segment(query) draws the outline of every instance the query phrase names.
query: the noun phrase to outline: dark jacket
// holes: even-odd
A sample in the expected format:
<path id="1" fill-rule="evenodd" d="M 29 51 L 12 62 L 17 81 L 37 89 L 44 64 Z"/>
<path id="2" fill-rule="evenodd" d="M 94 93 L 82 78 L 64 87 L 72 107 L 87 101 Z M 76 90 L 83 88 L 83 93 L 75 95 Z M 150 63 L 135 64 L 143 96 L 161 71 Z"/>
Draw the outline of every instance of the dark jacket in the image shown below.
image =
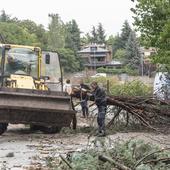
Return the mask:
<path id="1" fill-rule="evenodd" d="M 97 106 L 106 106 L 106 95 L 105 91 L 98 86 L 97 87 L 94 91 L 93 94 L 95 102 Z"/>

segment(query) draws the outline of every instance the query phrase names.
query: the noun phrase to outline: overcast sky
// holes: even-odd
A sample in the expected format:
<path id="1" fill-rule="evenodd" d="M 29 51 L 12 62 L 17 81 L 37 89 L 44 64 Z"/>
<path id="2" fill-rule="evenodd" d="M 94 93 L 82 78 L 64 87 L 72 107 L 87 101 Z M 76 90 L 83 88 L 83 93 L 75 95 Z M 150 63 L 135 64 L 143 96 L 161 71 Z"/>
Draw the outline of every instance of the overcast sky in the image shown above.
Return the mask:
<path id="1" fill-rule="evenodd" d="M 63 21 L 66 22 L 75 19 L 77 22 L 82 32 L 86 33 L 90 31 L 93 25 L 96 26 L 100 21 L 103 25 L 105 30 L 108 35 L 119 33 L 121 28 L 124 21 L 127 20 L 132 24 L 132 14 L 129 8 L 133 7 L 133 3 L 129 0 L 0 0 L 0 8 L 6 11 L 6 13 L 12 15 L 12 17 L 16 17 L 19 19 L 29 19 L 34 21 L 38 24 L 42 24 L 47 28 L 49 22 L 48 13 L 58 13 Z"/>

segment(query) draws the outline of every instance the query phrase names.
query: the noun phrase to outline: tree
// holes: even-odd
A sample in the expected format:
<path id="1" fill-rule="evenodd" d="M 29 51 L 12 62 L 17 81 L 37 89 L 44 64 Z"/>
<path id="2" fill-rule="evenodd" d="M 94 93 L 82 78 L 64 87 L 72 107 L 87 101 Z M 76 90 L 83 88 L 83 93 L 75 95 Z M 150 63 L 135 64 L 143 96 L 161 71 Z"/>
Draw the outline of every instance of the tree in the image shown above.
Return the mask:
<path id="1" fill-rule="evenodd" d="M 154 62 L 157 63 L 164 64 L 165 66 L 165 70 L 169 72 L 170 72 L 170 21 L 168 21 L 168 23 L 164 26 L 163 30 L 160 34 L 160 38 L 159 38 L 158 42 L 160 45 L 159 44 L 158 56 L 157 54 L 154 58 Z"/>
<path id="2" fill-rule="evenodd" d="M 105 44 L 106 42 L 105 38 L 106 39 L 105 31 L 101 23 L 98 24 L 97 33 L 97 38 L 98 36 L 97 43 L 100 44 Z"/>
<path id="3" fill-rule="evenodd" d="M 129 36 L 132 30 L 127 20 L 126 20 L 123 25 L 121 31 L 120 39 L 121 41 L 121 48 L 125 48 L 124 49 L 126 48 L 127 41 L 128 43 Z"/>
<path id="4" fill-rule="evenodd" d="M 97 28 L 97 30 L 95 26 L 92 27 L 91 35 L 89 34 L 85 34 L 87 35 L 87 39 L 91 42 L 89 43 L 104 44 L 106 43 L 106 38 L 105 31 L 101 23 L 99 23 Z"/>
<path id="5" fill-rule="evenodd" d="M 122 45 L 120 36 L 119 35 L 118 33 L 115 37 L 115 39 L 112 46 L 113 55 L 113 57 L 118 49 L 122 49 Z"/>
<path id="6" fill-rule="evenodd" d="M 18 19 L 16 17 L 12 18 L 11 19 L 11 15 L 7 14 L 6 14 L 5 10 L 2 10 L 1 13 L 0 18 L 0 22 L 16 22 L 14 23 L 18 22 Z"/>
<path id="7" fill-rule="evenodd" d="M 120 36 L 119 34 L 115 36 L 115 40 L 112 47 L 113 53 L 113 57 L 116 53 L 118 49 L 119 50 L 126 49 L 126 45 L 128 41 L 130 34 L 132 30 L 127 20 L 126 20 L 122 26 L 121 32 Z"/>
<path id="8" fill-rule="evenodd" d="M 88 32 L 86 35 L 80 38 L 80 46 L 82 47 L 90 43 L 90 36 Z"/>
<path id="9" fill-rule="evenodd" d="M 126 47 L 126 55 L 125 62 L 130 68 L 135 69 L 139 69 L 141 56 L 139 45 L 138 41 L 137 40 L 136 35 L 134 31 L 130 31 L 132 32 L 130 33 Z"/>
<path id="10" fill-rule="evenodd" d="M 74 20 L 70 21 L 70 22 L 66 24 L 66 34 L 65 47 L 68 48 L 69 48 L 75 51 L 76 53 L 79 49 L 80 51 L 80 28 L 79 30 L 78 25 L 75 20 Z"/>
<path id="11" fill-rule="evenodd" d="M 168 51 L 169 51 L 169 47 L 167 47 L 167 43 L 160 44 L 164 38 L 164 42 L 167 42 L 169 37 L 170 37 L 170 33 L 168 32 L 167 31 L 169 23 L 170 13 L 170 1 L 168 0 L 155 0 L 150 1 L 146 0 L 136 0 L 136 4 L 135 8 L 130 9 L 133 11 L 134 15 L 135 22 L 134 23 L 139 31 L 141 32 L 141 35 L 142 39 L 146 41 L 148 46 L 156 47 L 157 49 L 157 54 L 155 57 L 155 61 L 158 63 L 165 64 L 169 64 L 170 66 L 170 61 L 168 60 L 169 56 Z M 165 37 L 162 36 L 166 34 L 167 36 Z"/>
<path id="12" fill-rule="evenodd" d="M 3 36 L 5 40 L 6 43 L 14 44 L 29 45 L 34 45 L 38 43 L 37 37 L 33 34 L 31 34 L 26 30 L 22 28 L 17 24 L 16 23 L 0 22 L 0 32 Z"/>
<path id="13" fill-rule="evenodd" d="M 49 25 L 48 40 L 48 49 L 52 50 L 56 50 L 60 48 L 64 48 L 65 44 L 65 28 L 64 24 L 60 18 L 58 14 L 49 14 L 49 16 L 51 19 L 51 23 Z"/>
<path id="14" fill-rule="evenodd" d="M 116 59 L 118 59 L 124 62 L 126 54 L 126 50 L 124 49 L 118 49 L 115 54 L 114 57 Z"/>
<path id="15" fill-rule="evenodd" d="M 78 71 L 79 67 L 79 62 L 76 60 L 74 51 L 70 49 L 66 48 L 61 48 L 57 50 L 57 54 L 58 53 L 60 57 L 61 65 L 64 69 L 65 72 L 73 72 Z"/>
<path id="16" fill-rule="evenodd" d="M 6 14 L 5 10 L 2 10 L 1 13 L 0 18 L 0 22 L 6 22 L 10 21 L 11 17 L 10 15 Z"/>
<path id="17" fill-rule="evenodd" d="M 115 37 L 112 35 L 110 35 L 107 40 L 106 43 L 109 47 L 111 45 L 112 47 L 115 41 Z"/>
<path id="18" fill-rule="evenodd" d="M 98 36 L 95 26 L 93 26 L 92 29 L 91 33 L 92 35 L 90 41 L 93 43 L 98 43 Z"/>
<path id="19" fill-rule="evenodd" d="M 44 25 L 38 25 L 34 22 L 30 20 L 23 20 L 18 22 L 21 27 L 31 34 L 36 36 L 38 40 L 38 43 L 36 45 L 41 47 L 41 48 L 45 50 L 46 48 L 47 50 L 47 41 L 48 41 L 47 37 L 47 33 L 43 26 Z"/>

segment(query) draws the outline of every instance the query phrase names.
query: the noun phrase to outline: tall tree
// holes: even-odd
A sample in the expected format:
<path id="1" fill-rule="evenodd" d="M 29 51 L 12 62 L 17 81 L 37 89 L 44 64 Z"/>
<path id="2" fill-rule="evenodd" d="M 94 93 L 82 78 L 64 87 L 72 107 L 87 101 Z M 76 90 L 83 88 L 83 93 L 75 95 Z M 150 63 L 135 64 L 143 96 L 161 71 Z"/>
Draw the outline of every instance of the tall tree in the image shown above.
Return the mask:
<path id="1" fill-rule="evenodd" d="M 75 20 L 74 20 L 70 21 L 70 22 L 66 24 L 66 37 L 65 46 L 66 48 L 70 48 L 75 51 L 78 52 L 76 51 L 80 50 L 80 28 L 79 30 L 78 25 Z"/>
<path id="2" fill-rule="evenodd" d="M 90 34 L 86 34 L 88 35 L 87 39 L 89 39 L 90 43 L 105 44 L 106 42 L 106 38 L 105 31 L 102 24 L 100 22 L 97 27 L 97 28 L 94 26 L 93 25 L 91 32 L 91 36 Z"/>
<path id="3" fill-rule="evenodd" d="M 6 22 L 10 21 L 11 17 L 10 15 L 6 14 L 5 10 L 2 10 L 1 13 L 0 18 L 0 22 Z"/>
<path id="4" fill-rule="evenodd" d="M 97 43 L 100 44 L 105 44 L 106 42 L 106 38 L 105 31 L 102 24 L 100 23 L 98 24 L 97 33 L 98 40 Z"/>
<path id="5" fill-rule="evenodd" d="M 150 1 L 146 0 L 136 0 L 136 4 L 135 8 L 130 9 L 133 11 L 134 15 L 135 22 L 134 23 L 137 27 L 137 28 L 141 33 L 142 38 L 144 39 L 148 46 L 156 47 L 157 49 L 157 56 L 155 61 L 158 63 L 166 64 L 170 64 L 170 61 L 168 60 L 169 56 L 167 54 L 169 50 L 169 45 L 167 46 L 168 40 L 170 37 L 170 32 L 167 32 L 168 27 L 170 19 L 170 1 L 168 0 L 154 0 Z M 167 42 L 167 43 L 160 44 L 160 43 L 164 38 L 164 42 Z M 162 36 L 166 34 L 166 37 Z M 168 61 L 169 63 L 167 63 L 167 59 Z"/>
<path id="6" fill-rule="evenodd" d="M 60 18 L 58 14 L 49 14 L 49 16 L 51 19 L 51 21 L 49 25 L 48 40 L 48 48 L 51 50 L 56 50 L 60 48 L 64 48 L 65 44 L 65 28 L 64 24 Z"/>
<path id="7" fill-rule="evenodd" d="M 30 45 L 34 45 L 38 43 L 37 36 L 36 38 L 35 34 L 31 34 L 26 30 L 21 27 L 17 24 L 16 23 L 0 22 L 0 32 L 3 36 L 5 40 L 6 43 L 15 44 Z"/>
<path id="8" fill-rule="evenodd" d="M 19 25 L 24 29 L 28 31 L 30 34 L 34 34 L 37 38 L 39 42 L 38 42 L 37 46 L 39 46 L 43 49 L 45 49 L 43 50 L 47 49 L 47 32 L 44 28 L 43 25 L 38 25 L 34 22 L 30 20 L 21 20 L 23 21 L 19 21 L 18 24 Z"/>
<path id="9" fill-rule="evenodd" d="M 59 54 L 61 62 L 62 67 L 63 67 L 65 72 L 71 72 L 78 71 L 79 67 L 79 63 L 76 59 L 75 56 L 75 52 L 73 50 L 66 48 L 61 48 L 57 50 L 58 55 Z"/>
<path id="10" fill-rule="evenodd" d="M 79 69 L 80 67 L 80 58 L 77 53 L 80 49 L 80 28 L 79 30 L 78 25 L 75 20 L 74 20 L 70 21 L 70 22 L 66 24 L 66 35 L 65 44 L 65 48 L 67 48 L 71 49 L 74 53 L 74 55 L 76 59 L 78 64 L 77 65 Z"/>
<path id="11" fill-rule="evenodd" d="M 7 14 L 4 9 L 3 11 L 2 9 L 0 17 L 0 22 L 18 22 L 19 21 L 18 18 L 14 17 L 13 19 L 11 16 L 12 15 Z"/>
<path id="12" fill-rule="evenodd" d="M 115 39 L 112 46 L 113 56 L 115 55 L 117 50 L 120 49 L 122 49 L 122 45 L 120 36 L 119 35 L 118 33 L 115 37 Z"/>
<path id="13" fill-rule="evenodd" d="M 139 45 L 138 41 L 137 40 L 136 35 L 134 31 L 131 31 L 130 35 L 129 36 L 128 41 L 126 45 L 126 56 L 125 63 L 130 67 L 133 69 L 139 69 L 141 56 Z"/>
<path id="14" fill-rule="evenodd" d="M 98 36 L 97 31 L 94 25 L 92 28 L 91 34 L 92 36 L 91 37 L 91 41 L 90 39 L 91 43 L 98 43 Z"/>
<path id="15" fill-rule="evenodd" d="M 132 30 L 127 20 L 126 19 L 122 27 L 121 32 L 120 38 L 121 42 L 121 48 L 124 48 L 125 50 L 126 46 L 127 41 L 128 43 L 129 36 Z"/>

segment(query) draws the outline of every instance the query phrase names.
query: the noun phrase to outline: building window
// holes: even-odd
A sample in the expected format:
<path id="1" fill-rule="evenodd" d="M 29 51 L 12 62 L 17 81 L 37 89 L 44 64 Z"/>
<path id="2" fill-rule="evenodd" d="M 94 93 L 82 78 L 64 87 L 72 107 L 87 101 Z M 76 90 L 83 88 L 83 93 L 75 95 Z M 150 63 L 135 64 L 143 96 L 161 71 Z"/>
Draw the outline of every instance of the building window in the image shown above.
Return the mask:
<path id="1" fill-rule="evenodd" d="M 97 47 L 95 45 L 94 47 L 90 47 L 91 51 L 94 52 L 92 51 L 97 51 Z"/>
<path id="2" fill-rule="evenodd" d="M 98 58 L 98 61 L 101 61 L 99 62 L 104 61 L 104 57 L 100 57 L 102 58 Z"/>

